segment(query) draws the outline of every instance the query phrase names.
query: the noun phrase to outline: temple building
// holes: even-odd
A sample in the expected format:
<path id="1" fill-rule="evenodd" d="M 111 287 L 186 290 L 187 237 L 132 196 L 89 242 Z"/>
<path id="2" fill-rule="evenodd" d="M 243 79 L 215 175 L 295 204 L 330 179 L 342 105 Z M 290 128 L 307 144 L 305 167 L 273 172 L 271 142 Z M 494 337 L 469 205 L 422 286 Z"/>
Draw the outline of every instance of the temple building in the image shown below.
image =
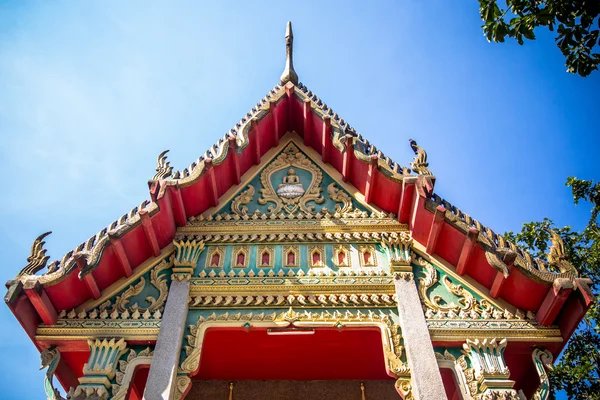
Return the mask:
<path id="1" fill-rule="evenodd" d="M 159 155 L 156 173 L 149 182 L 150 198 L 59 259 L 48 263 L 43 233 L 34 242 L 26 265 L 8 285 L 5 301 L 41 354 L 41 363 L 47 370 L 44 386 L 48 399 L 62 399 L 57 382 L 65 389 L 67 399 L 230 400 L 317 398 L 335 400 L 417 399 L 548 399 L 550 389 L 547 372 L 584 316 L 593 299 L 588 278 L 580 277 L 565 255 L 560 237 L 553 233 L 551 250 L 546 260 L 536 259 L 436 194 L 434 177 L 424 149 L 406 137 L 416 156 L 404 167 L 389 159 L 299 81 L 292 60 L 293 33 L 289 22 L 286 33 L 286 64 L 279 83 L 222 138 L 187 168 L 175 172 L 163 152 Z"/>

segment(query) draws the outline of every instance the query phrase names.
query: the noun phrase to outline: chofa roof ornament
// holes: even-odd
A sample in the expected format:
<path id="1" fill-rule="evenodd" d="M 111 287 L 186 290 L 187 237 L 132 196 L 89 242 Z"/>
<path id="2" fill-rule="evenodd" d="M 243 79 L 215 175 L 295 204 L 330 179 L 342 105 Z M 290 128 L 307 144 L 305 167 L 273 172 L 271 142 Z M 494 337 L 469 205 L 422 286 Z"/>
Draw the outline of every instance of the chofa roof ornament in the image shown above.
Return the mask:
<path id="1" fill-rule="evenodd" d="M 166 154 L 170 150 L 166 150 L 161 152 L 157 158 L 157 162 L 156 173 L 152 179 L 153 181 L 159 180 L 163 180 L 171 176 L 173 168 L 167 160 Z"/>
<path id="2" fill-rule="evenodd" d="M 298 84 L 298 76 L 294 69 L 293 64 L 293 34 L 291 21 L 288 21 L 287 23 L 285 39 L 286 43 L 286 62 L 284 70 L 280 78 L 281 83 L 284 84 L 289 81 L 296 85 Z"/>
<path id="3" fill-rule="evenodd" d="M 49 231 L 38 236 L 34 241 L 32 245 L 30 254 L 27 258 L 28 264 L 21 270 L 17 276 L 17 279 L 21 277 L 21 276 L 34 275 L 45 267 L 49 258 L 46 254 L 47 250 L 43 248 L 45 242 L 42 240 L 53 232 Z"/>
<path id="4" fill-rule="evenodd" d="M 409 139 L 410 145 L 415 154 L 415 158 L 411 163 L 411 167 L 413 171 L 419 175 L 429 176 L 433 175 L 429 169 L 428 170 L 427 154 L 422 147 L 418 146 L 416 141 L 412 139 Z"/>

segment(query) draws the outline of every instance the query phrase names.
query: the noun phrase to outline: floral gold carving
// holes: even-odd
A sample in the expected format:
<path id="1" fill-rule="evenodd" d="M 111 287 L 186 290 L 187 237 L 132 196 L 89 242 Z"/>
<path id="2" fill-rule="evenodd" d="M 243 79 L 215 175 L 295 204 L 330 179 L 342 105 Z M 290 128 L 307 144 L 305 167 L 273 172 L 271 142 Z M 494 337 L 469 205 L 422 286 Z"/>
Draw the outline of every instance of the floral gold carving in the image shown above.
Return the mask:
<path id="1" fill-rule="evenodd" d="M 327 188 L 327 192 L 329 196 L 334 202 L 343 204 L 336 204 L 335 209 L 335 213 L 346 213 L 352 211 L 353 206 L 352 205 L 352 199 L 347 193 L 342 190 L 337 188 L 335 183 L 330 183 Z"/>
<path id="2" fill-rule="evenodd" d="M 150 304 L 147 308 L 141 307 L 136 303 L 129 306 L 129 302 L 132 297 L 140 294 L 145 286 L 146 282 L 145 278 L 141 277 L 138 283 L 130 286 L 120 295 L 116 297 L 114 307 L 115 310 L 120 313 L 127 311 L 131 312 L 135 311 L 144 312 L 144 311 L 153 312 L 162 307 L 166 300 L 168 293 L 168 286 L 165 274 L 161 275 L 159 274 L 171 266 L 164 260 L 150 272 L 150 282 L 159 292 L 158 298 L 154 298 L 153 296 L 148 296 L 144 299 Z"/>
<path id="3" fill-rule="evenodd" d="M 255 189 L 252 185 L 248 185 L 246 190 L 242 191 L 238 196 L 234 198 L 231 204 L 231 211 L 238 215 L 247 215 L 248 209 L 246 205 L 250 203 L 253 198 L 255 193 Z"/>

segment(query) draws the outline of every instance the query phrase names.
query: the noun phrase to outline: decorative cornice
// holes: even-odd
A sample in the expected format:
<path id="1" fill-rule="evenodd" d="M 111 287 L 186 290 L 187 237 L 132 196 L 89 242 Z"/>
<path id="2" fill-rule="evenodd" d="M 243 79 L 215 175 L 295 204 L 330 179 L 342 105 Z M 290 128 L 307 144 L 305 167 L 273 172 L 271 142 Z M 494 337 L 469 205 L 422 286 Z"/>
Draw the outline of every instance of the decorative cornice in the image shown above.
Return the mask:
<path id="1" fill-rule="evenodd" d="M 557 264 L 559 259 L 564 260 L 564 258 L 553 258 L 550 264 L 546 261 L 534 258 L 527 252 L 506 239 L 501 235 L 496 233 L 436 194 L 433 194 L 431 199 L 426 199 L 425 206 L 428 211 L 435 212 L 437 206 L 442 205 L 446 210 L 444 218 L 450 224 L 465 234 L 472 228 L 478 230 L 477 241 L 486 253 L 486 257 L 490 265 L 507 276 L 509 268 L 505 261 L 509 257 L 514 266 L 518 268 L 527 276 L 539 282 L 546 284 L 551 284 L 558 278 L 574 279 L 577 275 L 576 270 L 563 263 Z M 561 272 L 552 272 L 549 267 L 554 262 Z M 560 249 L 560 243 L 556 242 L 557 250 Z M 553 244 L 557 240 L 553 237 Z"/>
<path id="2" fill-rule="evenodd" d="M 362 294 L 358 293 L 342 294 L 316 294 L 312 295 L 294 294 L 285 295 L 276 294 L 244 295 L 200 295 L 191 297 L 189 303 L 190 308 L 241 307 L 283 307 L 298 306 L 341 307 L 396 307 L 396 297 L 394 293 L 382 294 Z"/>

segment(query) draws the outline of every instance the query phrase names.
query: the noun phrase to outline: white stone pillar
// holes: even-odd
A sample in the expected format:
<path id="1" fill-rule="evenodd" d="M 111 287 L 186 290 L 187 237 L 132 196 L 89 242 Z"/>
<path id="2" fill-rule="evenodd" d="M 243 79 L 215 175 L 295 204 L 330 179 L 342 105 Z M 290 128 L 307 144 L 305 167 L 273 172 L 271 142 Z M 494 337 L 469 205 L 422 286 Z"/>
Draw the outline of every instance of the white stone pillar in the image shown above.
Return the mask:
<path id="1" fill-rule="evenodd" d="M 190 285 L 190 275 L 184 276 L 176 273 L 171 283 L 159 334 L 156 344 L 143 399 L 148 400 L 172 400 L 175 389 L 176 376 L 184 331 L 188 310 L 188 300 Z"/>
<path id="2" fill-rule="evenodd" d="M 434 351 L 412 271 L 408 272 L 408 265 L 403 272 L 394 272 L 396 293 L 398 301 L 398 308 L 401 332 L 407 357 L 407 361 L 411 374 L 412 393 L 414 400 L 447 400 L 445 390 Z M 392 267 L 397 270 L 401 268 Z"/>

